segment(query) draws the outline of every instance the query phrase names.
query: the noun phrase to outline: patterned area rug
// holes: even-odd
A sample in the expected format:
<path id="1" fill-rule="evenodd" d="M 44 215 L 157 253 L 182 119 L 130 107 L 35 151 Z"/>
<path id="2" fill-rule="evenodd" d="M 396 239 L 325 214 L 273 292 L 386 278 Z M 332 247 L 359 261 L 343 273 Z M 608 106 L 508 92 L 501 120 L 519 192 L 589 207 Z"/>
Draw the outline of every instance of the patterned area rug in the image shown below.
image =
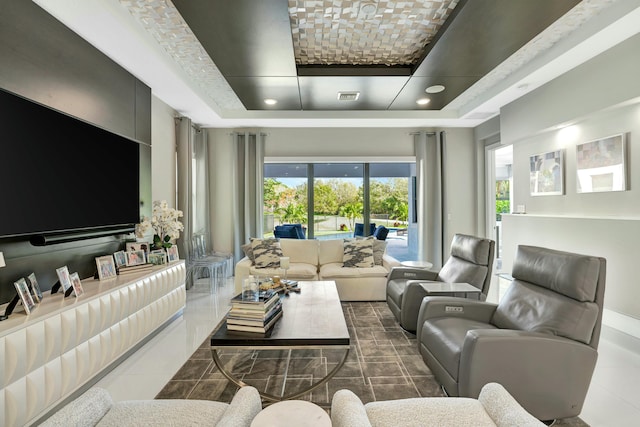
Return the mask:
<path id="1" fill-rule="evenodd" d="M 416 337 L 400 328 L 385 302 L 348 302 L 342 304 L 351 339 L 351 349 L 346 363 L 329 382 L 298 399 L 309 400 L 328 410 L 334 393 L 340 389 L 351 389 L 365 402 L 417 397 L 445 396 L 418 352 Z M 213 362 L 208 338 L 157 395 L 155 399 L 199 399 L 229 402 L 237 390 L 217 369 Z M 228 369 L 245 382 L 268 393 L 281 395 L 288 352 L 276 350 L 230 351 L 222 353 L 221 358 Z M 317 381 L 338 364 L 344 354 L 343 350 L 293 350 L 291 357 L 285 385 L 285 394 L 290 394 Z M 555 425 L 572 426 L 588 426 L 577 417 L 558 421 Z"/>

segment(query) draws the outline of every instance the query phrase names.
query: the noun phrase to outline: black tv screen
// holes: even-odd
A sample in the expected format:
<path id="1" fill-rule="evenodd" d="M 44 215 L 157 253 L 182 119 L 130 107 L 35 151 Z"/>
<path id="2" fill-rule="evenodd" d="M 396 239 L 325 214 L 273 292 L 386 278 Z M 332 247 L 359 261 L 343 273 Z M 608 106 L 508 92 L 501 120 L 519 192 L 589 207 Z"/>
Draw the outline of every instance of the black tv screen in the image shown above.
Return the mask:
<path id="1" fill-rule="evenodd" d="M 132 226 L 139 221 L 139 143 L 60 112 L 0 89 L 0 237 L 83 231 Z"/>

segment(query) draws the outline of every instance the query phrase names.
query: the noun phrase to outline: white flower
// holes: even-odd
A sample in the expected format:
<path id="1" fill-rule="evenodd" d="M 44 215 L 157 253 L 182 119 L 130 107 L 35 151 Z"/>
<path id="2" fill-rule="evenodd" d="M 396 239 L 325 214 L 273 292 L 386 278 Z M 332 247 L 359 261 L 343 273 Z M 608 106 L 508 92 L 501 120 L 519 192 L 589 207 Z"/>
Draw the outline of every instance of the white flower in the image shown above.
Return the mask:
<path id="1" fill-rule="evenodd" d="M 161 242 L 165 242 L 165 237 L 169 235 L 169 243 L 173 243 L 180 236 L 180 232 L 184 230 L 184 225 L 177 219 L 183 216 L 183 212 L 169 207 L 166 200 L 153 202 L 153 210 L 151 218 L 144 217 L 140 224 L 136 224 L 136 236 L 141 237 L 145 235 L 149 228 L 153 228 L 154 234 L 159 237 Z"/>

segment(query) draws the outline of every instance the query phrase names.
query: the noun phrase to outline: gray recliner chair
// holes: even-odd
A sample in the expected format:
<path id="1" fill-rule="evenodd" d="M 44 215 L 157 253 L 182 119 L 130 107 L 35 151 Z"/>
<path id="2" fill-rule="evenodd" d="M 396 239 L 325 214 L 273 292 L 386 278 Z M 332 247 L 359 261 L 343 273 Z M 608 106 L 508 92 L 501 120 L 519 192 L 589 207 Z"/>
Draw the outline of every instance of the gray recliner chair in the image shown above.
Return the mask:
<path id="1" fill-rule="evenodd" d="M 484 384 L 491 382 L 500 382 L 526 410 L 542 421 L 578 416 L 581 411 L 597 359 L 597 349 L 601 327 L 606 270 L 606 259 L 538 247 L 522 245 L 518 247 L 512 270 L 513 281 L 499 304 L 448 297 L 425 297 L 419 313 L 417 336 L 419 350 L 425 362 L 450 396 L 477 397 Z"/>
<path id="2" fill-rule="evenodd" d="M 435 271 L 405 267 L 394 267 L 388 276 L 386 291 L 388 306 L 402 327 L 406 330 L 412 332 L 417 331 L 417 320 L 420 307 L 423 298 L 428 295 L 427 291 L 420 286 L 420 281 L 438 281 L 450 283 L 469 283 L 481 290 L 481 299 L 485 300 L 489 288 L 494 258 L 495 244 L 494 240 L 461 234 L 455 234 L 452 241 L 449 259 L 439 271 Z"/>

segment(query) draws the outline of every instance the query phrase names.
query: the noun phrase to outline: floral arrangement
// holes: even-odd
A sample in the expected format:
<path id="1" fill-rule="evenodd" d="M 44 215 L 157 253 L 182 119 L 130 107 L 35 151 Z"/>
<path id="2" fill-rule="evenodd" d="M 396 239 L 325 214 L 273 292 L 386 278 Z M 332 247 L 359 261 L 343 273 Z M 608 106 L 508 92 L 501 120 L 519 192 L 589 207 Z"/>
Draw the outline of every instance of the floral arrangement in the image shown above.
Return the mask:
<path id="1" fill-rule="evenodd" d="M 176 239 L 180 237 L 180 232 L 184 230 L 184 226 L 178 219 L 184 215 L 182 211 L 169 207 L 166 200 L 153 202 L 152 218 L 145 217 L 136 227 L 135 233 L 137 237 L 144 237 L 151 227 L 154 232 L 152 247 L 154 249 L 168 248 L 172 246 Z"/>

